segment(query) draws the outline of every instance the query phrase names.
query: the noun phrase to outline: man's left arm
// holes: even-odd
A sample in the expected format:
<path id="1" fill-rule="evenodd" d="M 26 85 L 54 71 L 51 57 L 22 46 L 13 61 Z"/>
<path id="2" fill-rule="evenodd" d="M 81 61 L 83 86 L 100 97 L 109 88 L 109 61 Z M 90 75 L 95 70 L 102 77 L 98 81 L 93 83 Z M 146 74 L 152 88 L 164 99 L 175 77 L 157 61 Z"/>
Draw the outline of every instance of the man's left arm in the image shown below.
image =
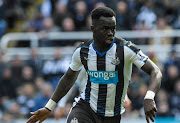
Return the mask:
<path id="1" fill-rule="evenodd" d="M 149 119 L 150 119 L 154 122 L 153 116 L 154 117 L 156 117 L 156 114 L 155 113 L 157 112 L 156 105 L 154 101 L 155 94 L 156 94 L 159 89 L 161 85 L 162 74 L 160 70 L 155 63 L 154 63 L 149 59 L 147 59 L 146 63 L 143 65 L 141 69 L 145 72 L 150 75 L 150 80 L 148 90 L 144 99 L 144 109 L 146 117 L 147 123 L 150 123 Z"/>

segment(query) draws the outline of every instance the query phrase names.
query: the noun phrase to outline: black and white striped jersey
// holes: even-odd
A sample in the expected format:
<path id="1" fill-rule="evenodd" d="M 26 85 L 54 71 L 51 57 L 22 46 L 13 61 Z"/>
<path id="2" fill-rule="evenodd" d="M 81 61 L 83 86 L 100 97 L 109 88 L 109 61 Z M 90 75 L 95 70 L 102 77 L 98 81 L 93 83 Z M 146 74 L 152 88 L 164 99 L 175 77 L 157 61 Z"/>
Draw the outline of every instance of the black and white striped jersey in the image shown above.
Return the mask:
<path id="1" fill-rule="evenodd" d="M 86 70 L 87 74 L 87 80 L 86 87 L 82 94 L 81 93 L 81 98 L 83 99 L 90 104 L 90 107 L 99 115 L 110 117 L 122 114 L 125 110 L 124 106 L 125 96 L 127 92 L 127 90 L 131 77 L 132 70 L 132 66 L 133 62 L 138 68 L 141 68 L 145 63 L 148 58 L 147 56 L 142 53 L 142 51 L 129 41 L 126 41 L 122 39 L 114 38 L 113 42 L 108 50 L 102 53 L 97 51 L 94 46 L 94 44 L 93 40 L 86 43 L 80 47 L 75 50 L 72 57 L 72 61 L 70 65 L 70 68 L 74 71 L 79 71 L 82 67 L 83 65 Z"/>

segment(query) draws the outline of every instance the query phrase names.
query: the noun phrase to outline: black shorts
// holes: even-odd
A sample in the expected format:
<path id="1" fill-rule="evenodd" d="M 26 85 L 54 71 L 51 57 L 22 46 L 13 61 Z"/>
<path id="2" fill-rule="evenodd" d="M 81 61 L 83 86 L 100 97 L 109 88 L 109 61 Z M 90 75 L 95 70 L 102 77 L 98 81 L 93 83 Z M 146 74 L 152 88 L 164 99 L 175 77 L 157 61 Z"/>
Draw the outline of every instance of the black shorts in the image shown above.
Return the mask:
<path id="1" fill-rule="evenodd" d="M 67 118 L 67 123 L 120 123 L 121 117 L 121 115 L 116 116 L 112 117 L 106 117 L 98 115 L 91 109 L 88 103 L 81 99 L 74 107 L 73 106 Z"/>

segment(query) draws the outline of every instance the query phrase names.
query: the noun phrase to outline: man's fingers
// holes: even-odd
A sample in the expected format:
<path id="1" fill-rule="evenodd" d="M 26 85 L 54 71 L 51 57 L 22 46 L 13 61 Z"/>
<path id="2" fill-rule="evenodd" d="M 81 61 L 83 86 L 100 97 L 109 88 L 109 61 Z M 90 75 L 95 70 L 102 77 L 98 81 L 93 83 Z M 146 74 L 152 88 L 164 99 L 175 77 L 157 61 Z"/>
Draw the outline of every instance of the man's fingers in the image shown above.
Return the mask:
<path id="1" fill-rule="evenodd" d="M 152 109 L 156 112 L 157 112 L 157 108 L 155 107 Z"/>
<path id="2" fill-rule="evenodd" d="M 41 123 L 45 120 L 45 119 L 46 118 L 42 119 L 38 122 Z"/>
<path id="3" fill-rule="evenodd" d="M 26 123 L 31 123 L 33 119 L 33 116 L 31 116 L 27 121 Z"/>
<path id="4" fill-rule="evenodd" d="M 31 116 L 26 123 L 34 123 L 38 121 L 38 120 L 35 116 Z"/>
<path id="5" fill-rule="evenodd" d="M 29 119 L 25 122 L 28 123 L 32 122 L 31 121 L 31 119 Z"/>
<path id="6" fill-rule="evenodd" d="M 154 111 L 151 111 L 152 116 L 155 117 L 156 117 L 156 115 Z"/>
<path id="7" fill-rule="evenodd" d="M 30 112 L 30 114 L 34 115 L 35 112 Z"/>
<path id="8" fill-rule="evenodd" d="M 150 123 L 150 119 L 153 123 L 155 121 L 154 118 L 155 116 L 156 118 L 156 114 L 157 110 L 156 105 L 154 101 L 155 100 L 145 99 L 144 102 L 144 109 L 146 117 L 146 119 L 147 123 Z"/>
<path id="9" fill-rule="evenodd" d="M 152 116 L 148 117 L 150 118 L 153 123 L 154 121 L 154 120 Z"/>
<path id="10" fill-rule="evenodd" d="M 147 123 L 151 123 L 149 121 L 150 118 L 152 122 L 154 122 L 154 118 L 153 120 L 152 116 L 147 115 L 146 118 Z"/>
<path id="11" fill-rule="evenodd" d="M 150 111 L 146 113 L 146 121 L 148 118 L 148 123 L 149 123 L 149 120 L 150 118 L 153 123 L 154 121 L 153 117 L 155 117 L 155 115 L 154 111 Z"/>
<path id="12" fill-rule="evenodd" d="M 38 111 L 34 112 L 30 112 L 31 115 L 37 115 L 38 113 Z"/>
<path id="13" fill-rule="evenodd" d="M 146 118 L 147 123 L 150 123 L 147 115 Z"/>

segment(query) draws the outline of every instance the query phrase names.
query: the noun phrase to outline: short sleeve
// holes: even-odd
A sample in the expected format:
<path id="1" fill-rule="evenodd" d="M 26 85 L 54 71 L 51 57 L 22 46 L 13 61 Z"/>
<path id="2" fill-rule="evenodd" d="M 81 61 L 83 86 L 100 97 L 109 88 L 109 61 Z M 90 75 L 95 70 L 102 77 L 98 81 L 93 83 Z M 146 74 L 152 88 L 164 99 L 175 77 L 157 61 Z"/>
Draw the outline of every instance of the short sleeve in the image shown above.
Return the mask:
<path id="1" fill-rule="evenodd" d="M 80 49 L 82 48 L 77 48 L 73 54 L 71 63 L 70 64 L 70 68 L 74 71 L 78 71 L 82 68 L 82 64 L 80 58 Z"/>
<path id="2" fill-rule="evenodd" d="M 144 65 L 148 58 L 148 56 L 146 56 L 140 49 L 132 58 L 132 62 L 139 68 L 140 68 Z"/>

